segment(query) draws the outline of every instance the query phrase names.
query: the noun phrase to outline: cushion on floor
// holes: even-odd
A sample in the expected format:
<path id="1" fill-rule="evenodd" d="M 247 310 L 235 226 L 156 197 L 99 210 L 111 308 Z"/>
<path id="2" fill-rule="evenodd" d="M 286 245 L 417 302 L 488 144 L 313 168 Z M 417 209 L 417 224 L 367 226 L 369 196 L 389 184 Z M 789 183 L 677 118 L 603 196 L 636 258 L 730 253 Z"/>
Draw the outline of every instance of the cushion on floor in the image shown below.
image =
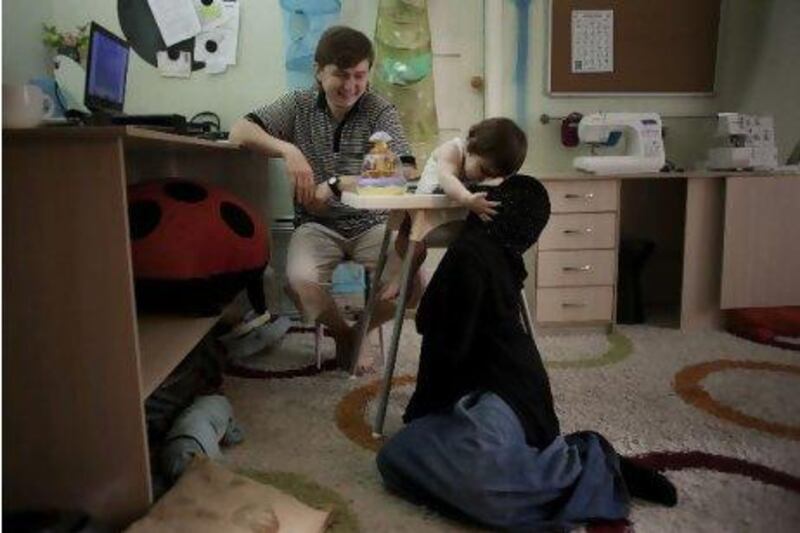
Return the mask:
<path id="1" fill-rule="evenodd" d="M 257 482 L 250 478 L 233 472 L 204 456 L 197 456 L 173 488 L 154 505 L 146 516 L 136 522 L 126 531 L 130 533 L 194 533 L 241 532 L 284 533 L 320 533 L 325 530 L 330 513 L 309 507 L 293 497 L 271 486 Z"/>
<path id="2" fill-rule="evenodd" d="M 746 308 L 730 310 L 726 312 L 726 329 L 736 335 L 759 343 L 771 345 L 789 349 L 800 350 L 800 306 L 788 306 L 786 307 L 756 308 Z"/>

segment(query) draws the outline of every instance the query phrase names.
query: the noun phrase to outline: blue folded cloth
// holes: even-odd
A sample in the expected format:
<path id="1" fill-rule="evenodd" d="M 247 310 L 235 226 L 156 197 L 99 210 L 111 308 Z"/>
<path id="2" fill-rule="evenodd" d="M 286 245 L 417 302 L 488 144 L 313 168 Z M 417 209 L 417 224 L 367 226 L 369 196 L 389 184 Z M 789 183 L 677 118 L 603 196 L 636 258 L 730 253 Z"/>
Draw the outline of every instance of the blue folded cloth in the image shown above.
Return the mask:
<path id="1" fill-rule="evenodd" d="M 235 444 L 243 441 L 243 432 L 234 421 L 232 406 L 223 395 L 199 395 L 192 404 L 181 413 L 167 434 L 166 443 L 160 454 L 160 460 L 163 473 L 173 481 L 179 478 L 193 457 L 199 454 L 214 458 L 221 457 L 220 444 Z"/>
<path id="2" fill-rule="evenodd" d="M 597 433 L 585 432 L 556 437 L 544 450 L 527 445 L 524 431 L 515 413 L 499 396 L 488 392 L 475 392 L 462 397 L 451 410 L 416 419 L 391 438 L 378 453 L 377 464 L 386 485 L 408 499 L 428 504 L 446 512 L 454 512 L 491 527 L 513 530 L 537 530 L 551 528 L 569 528 L 589 520 L 615 520 L 627 517 L 630 499 L 619 472 L 618 457 L 606 440 Z"/>

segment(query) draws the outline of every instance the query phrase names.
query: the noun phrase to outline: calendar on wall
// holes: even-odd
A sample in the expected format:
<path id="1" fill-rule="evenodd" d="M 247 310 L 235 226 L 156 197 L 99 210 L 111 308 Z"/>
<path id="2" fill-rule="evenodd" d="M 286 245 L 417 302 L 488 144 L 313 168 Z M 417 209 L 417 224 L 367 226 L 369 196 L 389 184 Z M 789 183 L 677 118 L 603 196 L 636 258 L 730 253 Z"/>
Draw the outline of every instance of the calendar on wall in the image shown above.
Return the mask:
<path id="1" fill-rule="evenodd" d="M 559 95 L 650 93 L 675 94 L 713 94 L 716 68 L 716 57 L 721 0 L 542 0 L 548 7 L 548 94 Z"/>
<path id="2" fill-rule="evenodd" d="M 573 10 L 571 16 L 571 73 L 592 73 L 613 72 L 613 10 Z"/>

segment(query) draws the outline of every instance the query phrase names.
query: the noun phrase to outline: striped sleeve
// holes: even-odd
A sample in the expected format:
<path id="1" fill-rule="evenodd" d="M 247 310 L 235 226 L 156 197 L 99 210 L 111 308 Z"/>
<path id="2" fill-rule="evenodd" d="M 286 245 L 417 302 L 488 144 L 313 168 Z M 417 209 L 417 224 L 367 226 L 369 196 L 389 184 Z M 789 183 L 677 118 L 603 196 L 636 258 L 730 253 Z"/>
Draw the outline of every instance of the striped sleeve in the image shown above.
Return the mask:
<path id="1" fill-rule="evenodd" d="M 294 136 L 296 115 L 299 108 L 297 101 L 297 92 L 290 92 L 285 94 L 277 100 L 272 103 L 263 106 L 246 115 L 245 118 L 258 125 L 266 132 L 271 135 L 284 141 L 291 142 L 295 141 Z"/>

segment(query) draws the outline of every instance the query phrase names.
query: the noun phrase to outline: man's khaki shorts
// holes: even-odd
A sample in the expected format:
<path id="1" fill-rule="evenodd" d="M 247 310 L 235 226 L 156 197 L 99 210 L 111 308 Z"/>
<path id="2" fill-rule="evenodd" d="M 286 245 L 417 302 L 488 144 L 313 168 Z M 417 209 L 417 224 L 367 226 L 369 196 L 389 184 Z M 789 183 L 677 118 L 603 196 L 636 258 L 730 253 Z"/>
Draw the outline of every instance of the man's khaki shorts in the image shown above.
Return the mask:
<path id="1" fill-rule="evenodd" d="M 335 231 L 316 223 L 306 223 L 295 229 L 289 243 L 287 259 L 287 277 L 290 282 L 305 281 L 326 285 L 330 285 L 333 272 L 337 265 L 345 261 L 353 261 L 363 265 L 370 273 L 376 269 L 381 246 L 386 228 L 385 224 L 380 224 L 348 240 Z M 382 278 L 386 279 L 400 269 L 392 238 L 389 245 L 388 259 Z"/>

